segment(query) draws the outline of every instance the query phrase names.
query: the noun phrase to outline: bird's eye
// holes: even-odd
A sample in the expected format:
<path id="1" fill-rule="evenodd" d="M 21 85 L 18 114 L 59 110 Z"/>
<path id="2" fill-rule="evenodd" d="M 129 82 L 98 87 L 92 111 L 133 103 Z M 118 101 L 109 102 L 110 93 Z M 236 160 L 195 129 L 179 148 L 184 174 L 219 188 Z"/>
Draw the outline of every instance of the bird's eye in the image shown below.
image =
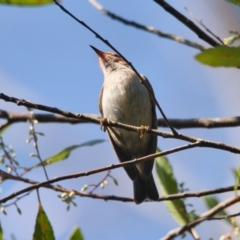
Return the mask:
<path id="1" fill-rule="evenodd" d="M 114 57 L 118 57 L 119 59 L 119 55 L 115 53 L 113 53 L 113 54 Z"/>

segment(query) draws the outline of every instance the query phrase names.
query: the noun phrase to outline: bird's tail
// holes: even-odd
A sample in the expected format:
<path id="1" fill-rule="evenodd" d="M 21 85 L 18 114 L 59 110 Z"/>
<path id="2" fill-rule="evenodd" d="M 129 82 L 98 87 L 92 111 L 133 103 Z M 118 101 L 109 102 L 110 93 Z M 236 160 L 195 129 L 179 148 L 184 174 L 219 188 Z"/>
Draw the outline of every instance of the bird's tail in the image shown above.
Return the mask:
<path id="1" fill-rule="evenodd" d="M 134 189 L 134 200 L 136 204 L 140 204 L 141 203 L 147 198 L 151 200 L 156 201 L 159 199 L 159 195 L 153 178 L 152 174 L 146 179 L 142 179 L 139 173 L 135 181 L 133 181 Z"/>

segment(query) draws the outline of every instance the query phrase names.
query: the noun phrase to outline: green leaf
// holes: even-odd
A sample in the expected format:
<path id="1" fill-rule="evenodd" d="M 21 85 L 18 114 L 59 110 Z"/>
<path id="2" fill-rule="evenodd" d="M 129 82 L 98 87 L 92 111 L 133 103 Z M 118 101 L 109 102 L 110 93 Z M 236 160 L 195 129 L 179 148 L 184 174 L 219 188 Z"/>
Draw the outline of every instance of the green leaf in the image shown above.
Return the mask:
<path id="1" fill-rule="evenodd" d="M 0 240 L 3 240 L 3 231 L 1 223 L 0 224 Z"/>
<path id="2" fill-rule="evenodd" d="M 10 128 L 11 124 L 5 126 L 1 129 L 0 130 L 0 138 L 3 134 L 4 133 Z"/>
<path id="3" fill-rule="evenodd" d="M 223 46 L 219 46 L 217 47 L 208 49 L 197 55 L 195 57 L 198 61 L 204 64 L 214 67 L 240 67 L 240 47 L 233 47 Z"/>
<path id="4" fill-rule="evenodd" d="M 35 226 L 35 230 L 33 236 L 33 240 L 55 240 L 54 234 L 50 221 L 49 221 L 47 216 L 42 206 L 43 205 L 39 205 L 39 208 L 36 220 Z"/>
<path id="5" fill-rule="evenodd" d="M 45 5 L 46 4 L 54 3 L 53 0 L 0 0 L 0 4 L 14 5 L 29 6 Z"/>
<path id="6" fill-rule="evenodd" d="M 174 176 L 172 167 L 168 160 L 165 156 L 160 156 L 162 157 L 157 157 L 155 160 L 156 165 L 156 169 L 159 182 L 162 195 L 165 196 L 171 194 L 175 194 L 179 192 L 178 189 L 178 185 L 176 180 Z M 175 200 L 167 201 L 164 202 L 168 210 L 171 214 L 178 224 L 182 226 L 188 223 L 189 221 L 188 213 L 187 213 L 185 205 L 183 201 L 179 199 Z M 156 152 L 160 152 L 159 148 Z"/>
<path id="7" fill-rule="evenodd" d="M 240 6 L 240 0 L 226 0 L 227 2 Z"/>
<path id="8" fill-rule="evenodd" d="M 210 195 L 208 196 L 206 196 L 203 198 L 204 202 L 206 205 L 208 209 L 211 209 L 220 203 L 219 202 L 217 199 L 217 198 L 214 197 Z M 229 215 L 226 211 L 222 210 L 223 211 L 219 211 L 216 215 L 217 216 L 225 216 Z M 231 221 L 228 219 L 224 219 L 225 221 L 231 225 L 232 225 Z"/>
<path id="9" fill-rule="evenodd" d="M 117 179 L 112 177 L 113 181 L 116 186 L 118 186 L 118 182 Z"/>
<path id="10" fill-rule="evenodd" d="M 235 181 L 234 190 L 237 195 L 238 186 L 240 182 L 240 167 L 237 168 L 239 169 L 234 169 L 233 167 L 232 171 L 234 175 L 235 179 Z"/>
<path id="11" fill-rule="evenodd" d="M 44 165 L 48 165 L 62 161 L 68 158 L 69 157 L 71 152 L 76 149 L 81 147 L 92 146 L 93 146 L 100 143 L 104 142 L 106 140 L 92 140 L 79 145 L 75 145 L 68 147 L 56 154 L 44 160 L 43 163 Z M 41 167 L 43 165 L 40 163 L 31 168 Z"/>
<path id="12" fill-rule="evenodd" d="M 79 227 L 76 227 L 72 232 L 69 238 L 69 240 L 84 240 L 83 236 Z"/>

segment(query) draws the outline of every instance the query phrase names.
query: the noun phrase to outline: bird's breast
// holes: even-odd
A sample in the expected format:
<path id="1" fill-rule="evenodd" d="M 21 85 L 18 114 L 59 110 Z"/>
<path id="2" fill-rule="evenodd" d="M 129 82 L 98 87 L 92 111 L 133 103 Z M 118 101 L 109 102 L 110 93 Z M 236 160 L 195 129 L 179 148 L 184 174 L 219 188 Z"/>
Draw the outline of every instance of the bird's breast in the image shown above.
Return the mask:
<path id="1" fill-rule="evenodd" d="M 116 73 L 111 75 L 104 83 L 102 97 L 101 102 L 102 100 L 102 111 L 103 117 L 113 121 L 117 121 L 123 123 L 136 126 L 140 126 L 142 125 L 151 127 L 152 123 L 152 106 L 149 95 L 148 91 L 143 84 L 141 84 L 138 78 L 135 73 L 129 72 L 131 73 L 125 72 L 120 75 L 116 72 Z M 137 153 L 141 152 L 141 148 L 143 148 L 149 140 L 150 135 L 146 135 L 143 139 L 140 139 L 139 133 L 133 132 L 118 128 L 114 128 L 115 133 L 117 134 L 119 138 L 118 140 L 122 140 L 120 144 L 124 144 L 124 147 L 131 150 L 131 152 L 134 152 L 134 148 Z M 132 157 L 138 157 L 137 155 Z"/>

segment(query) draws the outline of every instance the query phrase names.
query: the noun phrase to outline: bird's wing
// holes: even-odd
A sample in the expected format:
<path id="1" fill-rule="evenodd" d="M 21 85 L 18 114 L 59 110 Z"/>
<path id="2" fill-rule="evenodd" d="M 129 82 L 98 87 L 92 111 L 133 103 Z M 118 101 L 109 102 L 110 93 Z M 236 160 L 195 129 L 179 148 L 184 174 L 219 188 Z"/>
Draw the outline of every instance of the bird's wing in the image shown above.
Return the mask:
<path id="1" fill-rule="evenodd" d="M 132 160 L 130 154 L 129 155 L 125 149 L 125 146 L 119 146 L 119 142 L 117 138 L 117 133 L 115 133 L 113 128 L 109 127 L 107 127 L 107 132 L 111 143 L 120 162 L 125 162 L 131 160 Z M 134 181 L 137 177 L 137 171 L 136 166 L 129 166 L 124 168 L 130 178 L 130 179 Z M 100 93 L 99 102 L 99 109 L 102 116 L 103 116 L 102 102 L 103 88 L 102 88 Z M 118 141 L 118 145 L 117 143 Z"/>
<path id="2" fill-rule="evenodd" d="M 148 91 L 151 91 L 149 92 L 151 103 L 152 122 L 152 124 L 150 127 L 150 128 L 155 129 L 157 129 L 157 120 L 155 103 L 153 98 L 151 97 L 154 96 L 154 92 L 152 87 L 148 79 L 143 75 L 141 75 L 142 79 L 148 87 Z M 139 166 L 140 169 L 139 169 L 142 174 L 147 177 L 151 175 L 152 170 L 154 163 L 154 159 L 152 160 L 146 161 L 141 163 Z M 150 141 L 149 143 L 149 147 L 147 148 L 146 155 L 152 154 L 156 152 L 157 144 L 157 136 L 155 135 L 151 135 Z M 144 173 L 143 171 L 144 169 Z"/>

